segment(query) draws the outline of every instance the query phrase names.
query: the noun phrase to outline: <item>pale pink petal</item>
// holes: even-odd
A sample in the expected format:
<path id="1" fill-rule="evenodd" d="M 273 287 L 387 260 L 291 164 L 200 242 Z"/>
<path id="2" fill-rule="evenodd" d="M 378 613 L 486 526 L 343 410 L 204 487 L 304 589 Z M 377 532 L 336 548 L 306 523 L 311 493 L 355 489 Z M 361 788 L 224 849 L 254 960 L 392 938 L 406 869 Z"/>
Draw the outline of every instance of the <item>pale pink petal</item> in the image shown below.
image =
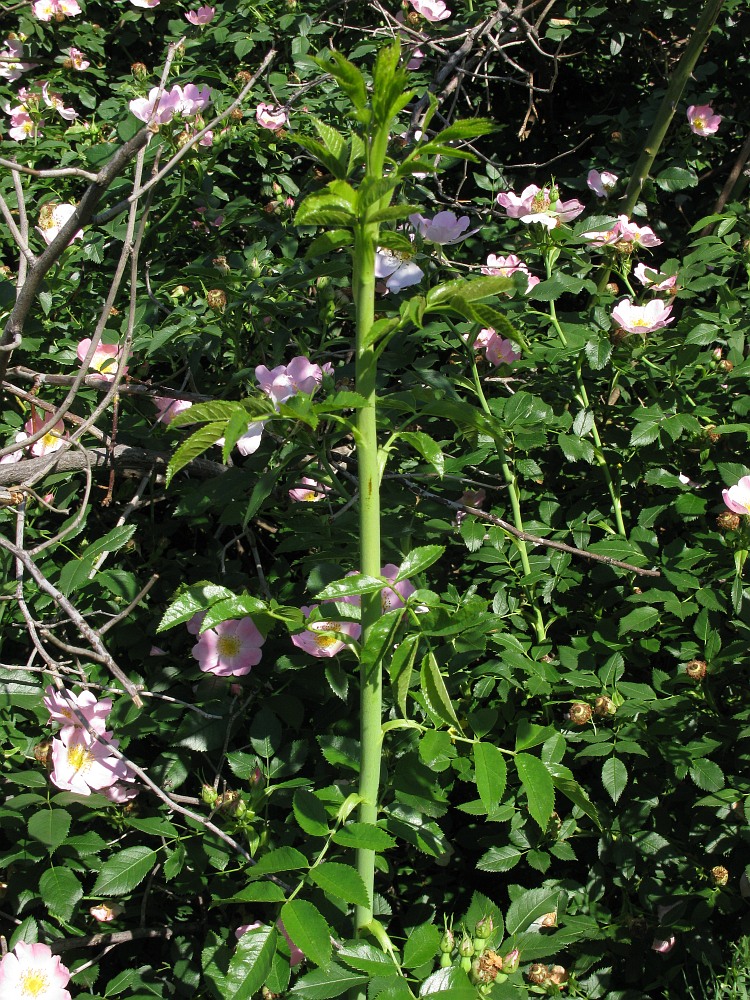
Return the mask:
<path id="1" fill-rule="evenodd" d="M 744 476 L 734 485 L 729 488 L 722 491 L 722 496 L 725 504 L 729 510 L 742 515 L 746 515 L 750 514 L 750 476 Z"/>

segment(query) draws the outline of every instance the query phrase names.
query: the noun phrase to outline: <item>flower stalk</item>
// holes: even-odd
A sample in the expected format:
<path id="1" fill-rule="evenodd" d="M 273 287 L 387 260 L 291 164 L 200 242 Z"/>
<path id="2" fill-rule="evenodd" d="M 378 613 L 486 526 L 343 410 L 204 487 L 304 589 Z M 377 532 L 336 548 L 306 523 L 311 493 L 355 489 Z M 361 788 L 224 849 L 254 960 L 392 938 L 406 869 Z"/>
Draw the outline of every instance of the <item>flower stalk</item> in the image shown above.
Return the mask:
<path id="1" fill-rule="evenodd" d="M 380 576 L 380 475 L 377 433 L 377 361 L 374 345 L 367 340 L 374 321 L 375 283 L 375 254 L 378 224 L 358 224 L 354 231 L 353 294 L 356 313 L 356 345 L 355 366 L 356 390 L 366 401 L 358 414 L 357 452 L 359 484 L 360 566 L 364 575 Z M 369 665 L 363 660 L 360 669 L 360 797 L 359 818 L 362 823 L 376 824 L 381 754 L 382 668 L 379 661 Z M 355 916 L 355 934 L 371 923 L 374 886 L 375 851 L 359 848 L 357 852 L 356 867 L 367 888 L 371 906 L 357 906 Z M 361 604 L 362 643 L 364 648 L 370 631 L 381 615 L 380 593 L 362 595 Z"/>
<path id="2" fill-rule="evenodd" d="M 632 174 L 622 202 L 622 212 L 629 217 L 638 201 L 641 191 L 665 138 L 677 108 L 679 100 L 701 54 L 712 29 L 724 4 L 724 0 L 709 0 L 704 7 L 694 31 L 682 56 L 669 81 L 667 89 L 654 121 Z"/>
<path id="3" fill-rule="evenodd" d="M 520 505 L 520 494 L 516 477 L 507 459 L 504 443 L 500 437 L 493 435 L 496 452 L 500 460 L 503 479 L 507 485 L 514 527 L 520 532 L 525 532 Z M 543 642 L 547 634 L 541 611 L 534 598 L 533 592 L 525 587 L 528 602 L 533 611 L 533 624 L 538 642 Z M 472 355 L 471 361 L 474 386 L 483 412 L 491 418 L 493 416 L 485 396 L 478 373 L 476 363 Z M 523 538 L 512 538 L 518 550 L 525 577 L 530 577 L 531 570 L 526 543 Z"/>
<path id="4" fill-rule="evenodd" d="M 604 452 L 601 438 L 582 375 L 582 357 L 580 357 L 576 366 L 576 381 L 578 393 L 577 398 L 584 409 L 590 412 L 592 417 L 591 434 L 594 444 L 594 449 L 596 461 L 602 471 L 611 499 L 617 531 L 622 537 L 628 537 L 624 522 L 620 492 L 614 481 Z M 567 339 L 558 319 L 554 301 L 550 301 L 549 306 L 549 315 L 551 323 L 557 334 L 563 346 L 567 346 Z M 552 274 L 553 257 L 547 253 L 546 261 L 547 279 L 551 278 Z"/>

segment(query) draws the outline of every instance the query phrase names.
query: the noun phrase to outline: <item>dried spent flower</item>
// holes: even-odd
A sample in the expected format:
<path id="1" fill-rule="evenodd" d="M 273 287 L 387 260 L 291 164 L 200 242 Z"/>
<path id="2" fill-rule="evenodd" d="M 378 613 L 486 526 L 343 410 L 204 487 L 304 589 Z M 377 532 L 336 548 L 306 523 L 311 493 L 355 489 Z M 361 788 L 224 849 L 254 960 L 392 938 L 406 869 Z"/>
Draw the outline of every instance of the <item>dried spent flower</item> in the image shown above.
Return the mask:
<path id="1" fill-rule="evenodd" d="M 542 985 L 549 981 L 550 971 L 548 967 L 542 963 L 537 962 L 532 964 L 526 974 L 529 981 L 536 985 Z"/>
<path id="2" fill-rule="evenodd" d="M 685 671 L 687 675 L 694 680 L 703 680 L 707 673 L 707 664 L 705 660 L 697 659 L 692 659 L 686 664 Z"/>
<path id="3" fill-rule="evenodd" d="M 565 968 L 559 965 L 554 965 L 550 968 L 549 977 L 549 981 L 560 987 L 564 986 L 569 981 L 569 973 Z"/>
<path id="4" fill-rule="evenodd" d="M 739 527 L 741 519 L 739 515 L 733 512 L 725 511 L 717 516 L 716 521 L 718 528 L 723 531 L 735 531 Z"/>
<path id="5" fill-rule="evenodd" d="M 616 714 L 616 707 L 613 701 L 607 696 L 602 695 L 596 698 L 594 704 L 594 712 L 597 716 L 602 717 L 610 716 Z"/>
<path id="6" fill-rule="evenodd" d="M 569 710 L 568 716 L 573 725 L 582 726 L 589 722 L 592 716 L 592 711 L 591 706 L 585 703 L 577 702 L 572 704 Z"/>
<path id="7" fill-rule="evenodd" d="M 206 300 L 208 307 L 215 311 L 222 311 L 225 307 L 227 303 L 227 297 L 225 292 L 220 289 L 212 289 L 206 292 Z"/>
<path id="8" fill-rule="evenodd" d="M 718 865 L 712 868 L 710 873 L 713 882 L 715 886 L 726 886 L 729 880 L 729 873 L 726 867 Z"/>

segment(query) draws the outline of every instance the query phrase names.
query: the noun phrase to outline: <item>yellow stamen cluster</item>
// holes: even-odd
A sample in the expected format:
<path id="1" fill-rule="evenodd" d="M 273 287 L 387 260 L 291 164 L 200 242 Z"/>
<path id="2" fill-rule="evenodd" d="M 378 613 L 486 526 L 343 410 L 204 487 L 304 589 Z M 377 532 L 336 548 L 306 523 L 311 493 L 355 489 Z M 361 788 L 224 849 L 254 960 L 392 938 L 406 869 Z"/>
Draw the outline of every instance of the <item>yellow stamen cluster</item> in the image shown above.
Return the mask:
<path id="1" fill-rule="evenodd" d="M 546 188 L 540 191 L 533 199 L 531 203 L 532 212 L 537 213 L 545 211 L 550 208 L 551 200 Z"/>
<path id="2" fill-rule="evenodd" d="M 19 982 L 22 997 L 29 997 L 34 998 L 45 993 L 49 987 L 48 977 L 42 972 L 33 968 L 25 971 L 21 976 Z"/>
<path id="3" fill-rule="evenodd" d="M 68 748 L 67 756 L 68 763 L 74 771 L 84 773 L 91 767 L 94 762 L 94 756 L 88 748 L 80 744 L 76 744 Z"/>
<path id="4" fill-rule="evenodd" d="M 240 638 L 235 635 L 226 635 L 219 638 L 217 645 L 219 654 L 223 657 L 232 657 L 238 655 L 241 649 L 242 644 Z"/>
<path id="5" fill-rule="evenodd" d="M 340 633 L 342 628 L 340 622 L 326 622 L 316 623 L 315 627 L 310 630 L 317 634 L 314 635 L 314 641 L 317 646 L 322 649 L 326 649 L 340 641 L 336 635 L 324 634 L 329 632 Z"/>

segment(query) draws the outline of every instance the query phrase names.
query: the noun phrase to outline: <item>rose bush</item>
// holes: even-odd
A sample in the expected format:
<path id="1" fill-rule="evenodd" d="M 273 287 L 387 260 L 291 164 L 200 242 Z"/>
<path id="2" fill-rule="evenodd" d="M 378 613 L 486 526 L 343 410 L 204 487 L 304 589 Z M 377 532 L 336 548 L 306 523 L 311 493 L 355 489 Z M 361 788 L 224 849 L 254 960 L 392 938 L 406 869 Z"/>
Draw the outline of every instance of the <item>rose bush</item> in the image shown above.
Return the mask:
<path id="1" fill-rule="evenodd" d="M 747 223 L 742 186 L 748 18 L 744 3 L 523 8 L 419 2 L 375 10 L 276 2 L 193 8 L 147 0 L 107 6 L 42 0 L 3 12 L 0 306 L 3 310 L 1 487 L 3 787 L 0 877 L 8 951 L 0 968 L 3 989 L 38 996 L 249 998 L 262 993 L 325 1000 L 348 993 L 394 1000 L 445 993 L 447 1000 L 559 993 L 624 1000 L 685 995 L 747 929 L 747 587 Z"/>

